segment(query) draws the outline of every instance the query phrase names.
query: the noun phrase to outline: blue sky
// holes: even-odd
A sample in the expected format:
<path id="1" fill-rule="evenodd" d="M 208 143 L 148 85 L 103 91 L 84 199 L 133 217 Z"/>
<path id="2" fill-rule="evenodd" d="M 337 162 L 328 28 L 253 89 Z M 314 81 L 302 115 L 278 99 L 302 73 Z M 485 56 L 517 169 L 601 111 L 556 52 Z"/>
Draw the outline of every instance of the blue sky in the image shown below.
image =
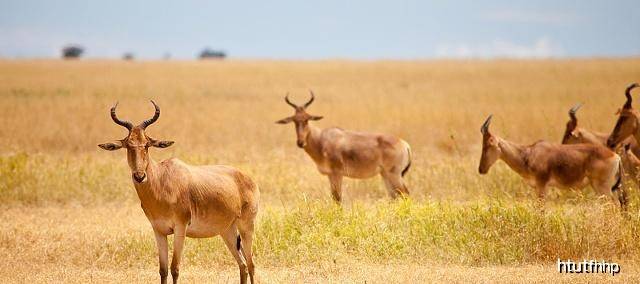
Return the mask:
<path id="1" fill-rule="evenodd" d="M 233 58 L 298 59 L 396 59 L 513 57 L 518 58 L 617 56 L 640 56 L 640 6 L 637 1 L 365 1 L 328 0 L 322 1 L 128 1 L 121 0 L 101 1 L 78 0 L 42 1 L 20 0 L 10 1 L 0 0 L 0 57 L 57 57 L 61 46 L 75 42 L 86 47 L 87 57 L 119 57 L 125 52 L 132 52 L 139 58 L 155 59 L 168 52 L 175 58 L 192 58 L 205 46 L 224 50 Z"/>

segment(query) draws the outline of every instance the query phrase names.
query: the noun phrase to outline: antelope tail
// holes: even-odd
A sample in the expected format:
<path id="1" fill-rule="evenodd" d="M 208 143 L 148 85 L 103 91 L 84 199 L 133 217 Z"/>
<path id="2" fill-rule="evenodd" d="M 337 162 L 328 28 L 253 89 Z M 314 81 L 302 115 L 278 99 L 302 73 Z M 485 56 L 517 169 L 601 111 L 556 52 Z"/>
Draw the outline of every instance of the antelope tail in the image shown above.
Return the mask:
<path id="1" fill-rule="evenodd" d="M 236 248 L 238 252 L 238 254 L 242 263 L 246 264 L 246 258 L 243 251 L 242 252 L 241 238 L 239 234 L 237 237 L 236 244 Z"/>
<path id="2" fill-rule="evenodd" d="M 409 145 L 405 141 L 406 147 L 407 145 L 406 151 L 407 149 L 407 162 L 408 160 L 406 167 L 402 170 L 401 175 L 403 177 L 404 177 L 406 173 L 407 173 L 411 166 L 411 150 Z"/>

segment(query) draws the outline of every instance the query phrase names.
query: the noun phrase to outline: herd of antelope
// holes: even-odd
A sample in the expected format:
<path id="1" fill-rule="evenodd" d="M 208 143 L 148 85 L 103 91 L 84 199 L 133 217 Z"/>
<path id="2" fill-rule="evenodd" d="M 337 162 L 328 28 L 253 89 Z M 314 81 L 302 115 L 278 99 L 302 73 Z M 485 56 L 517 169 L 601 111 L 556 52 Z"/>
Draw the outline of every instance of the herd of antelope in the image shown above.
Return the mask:
<path id="1" fill-rule="evenodd" d="M 168 280 L 168 235 L 174 234 L 173 252 L 170 270 L 174 284 L 178 281 L 180 264 L 185 238 L 206 238 L 220 235 L 239 266 L 240 283 L 255 282 L 255 268 L 252 251 L 255 218 L 258 212 L 260 192 L 255 182 L 247 175 L 233 167 L 220 165 L 191 166 L 175 158 L 157 162 L 149 157 L 149 147 L 164 148 L 171 146 L 175 142 L 153 139 L 145 133 L 146 128 L 158 120 L 160 113 L 159 105 L 151 101 L 155 109 L 154 117 L 135 126 L 130 122 L 119 119 L 116 114 L 117 103 L 110 110 L 112 121 L 128 130 L 128 135 L 123 139 L 97 145 L 102 149 L 111 151 L 125 148 L 127 153 L 127 160 L 132 173 L 132 179 L 143 210 L 154 231 L 159 257 L 159 273 L 163 284 Z M 636 82 L 625 89 L 626 102 L 618 112 L 618 120 L 610 135 L 578 127 L 577 111 L 581 105 L 577 105 L 569 110 L 569 121 L 561 144 L 539 141 L 529 145 L 523 145 L 506 140 L 489 131 L 492 115 L 488 117 L 482 126 L 482 152 L 478 171 L 484 175 L 498 159 L 502 160 L 536 190 L 538 198 L 543 201 L 549 187 L 572 188 L 578 189 L 591 185 L 596 192 L 611 199 L 625 210 L 628 197 L 621 185 L 623 177 L 630 176 L 638 184 L 640 145 L 640 113 L 632 107 L 631 90 L 640 86 Z M 391 135 L 350 131 L 335 127 L 323 129 L 313 126 L 308 122 L 323 119 L 307 112 L 315 97 L 312 91 L 310 100 L 302 105 L 293 104 L 286 95 L 285 102 L 295 109 L 295 114 L 275 122 L 281 124 L 294 123 L 297 139 L 297 146 L 303 149 L 315 163 L 319 172 L 328 177 L 333 198 L 339 205 L 342 199 L 342 180 L 344 176 L 359 179 L 370 178 L 380 173 L 390 197 L 409 196 L 409 190 L 403 178 L 411 166 L 411 148 L 407 142 Z"/>

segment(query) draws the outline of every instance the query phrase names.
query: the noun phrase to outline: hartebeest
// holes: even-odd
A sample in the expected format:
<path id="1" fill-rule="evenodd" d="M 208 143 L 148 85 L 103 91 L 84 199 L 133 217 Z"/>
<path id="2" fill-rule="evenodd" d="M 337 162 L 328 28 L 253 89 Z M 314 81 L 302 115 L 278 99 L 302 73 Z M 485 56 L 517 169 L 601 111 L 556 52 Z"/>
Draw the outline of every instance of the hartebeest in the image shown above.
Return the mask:
<path id="1" fill-rule="evenodd" d="M 640 159 L 635 154 L 630 147 L 630 144 L 624 144 L 623 148 L 620 155 L 623 163 L 626 176 L 631 177 L 635 184 L 640 186 Z"/>
<path id="2" fill-rule="evenodd" d="M 606 146 L 609 135 L 605 133 L 594 131 L 578 126 L 578 120 L 575 113 L 581 108 L 582 104 L 577 104 L 569 110 L 569 120 L 566 124 L 566 126 L 562 141 L 562 144 L 578 144 L 582 143 L 595 144 Z M 629 145 L 634 154 L 640 155 L 640 148 L 633 137 L 629 137 L 622 142 Z"/>
<path id="3" fill-rule="evenodd" d="M 411 166 L 411 150 L 409 145 L 406 141 L 386 134 L 368 133 L 349 131 L 334 127 L 323 129 L 310 125 L 309 121 L 321 120 L 322 116 L 309 115 L 305 110 L 313 103 L 315 96 L 310 90 L 311 99 L 301 106 L 294 104 L 285 95 L 285 102 L 296 110 L 294 115 L 275 122 L 281 124 L 294 123 L 297 137 L 297 146 L 304 149 L 315 163 L 320 173 L 328 176 L 330 182 L 332 197 L 339 204 L 342 199 L 342 182 L 343 176 L 360 179 L 369 178 L 378 174 L 382 176 L 389 194 L 393 199 L 399 195 L 408 195 L 409 191 L 403 178 Z"/>
<path id="4" fill-rule="evenodd" d="M 555 144 L 544 141 L 539 141 L 531 145 L 522 145 L 508 141 L 493 134 L 489 130 L 492 116 L 489 116 L 482 126 L 480 131 L 483 135 L 482 153 L 479 165 L 479 174 L 486 174 L 492 165 L 499 159 L 503 160 L 508 166 L 522 177 L 530 185 L 536 189 L 538 198 L 543 201 L 550 185 L 562 188 L 582 188 L 590 184 L 598 194 L 614 197 L 613 192 L 619 191 L 621 186 L 622 168 L 619 156 L 604 146 L 593 144 Z M 618 200 L 623 209 L 626 204 L 626 197 L 622 191 L 618 196 Z"/>
<path id="5" fill-rule="evenodd" d="M 149 155 L 149 147 L 166 148 L 173 144 L 173 141 L 154 140 L 145 133 L 147 127 L 157 121 L 160 115 L 160 108 L 152 101 L 155 108 L 155 115 L 135 127 L 131 122 L 120 120 L 116 114 L 117 103 L 111 109 L 111 118 L 117 124 L 126 128 L 130 132 L 124 139 L 98 145 L 100 148 L 111 151 L 125 148 L 134 186 L 141 202 L 141 206 L 153 229 L 158 248 L 161 283 L 166 283 L 168 274 L 168 249 L 167 236 L 174 233 L 173 254 L 171 269 L 173 283 L 177 283 L 181 258 L 185 237 L 202 238 L 220 235 L 239 266 L 241 283 L 246 283 L 247 273 L 254 284 L 254 266 L 252 254 L 252 244 L 255 218 L 258 210 L 259 190 L 251 178 L 233 167 L 219 165 L 199 166 L 191 166 L 175 158 L 156 163 Z"/>
<path id="6" fill-rule="evenodd" d="M 640 141 L 640 113 L 632 107 L 632 100 L 631 91 L 635 88 L 640 86 L 638 83 L 634 83 L 627 87 L 625 93 L 626 101 L 622 108 L 619 111 L 619 116 L 614 128 L 607 141 L 607 147 L 614 149 L 622 142 L 626 139 L 633 136 L 637 142 Z"/>

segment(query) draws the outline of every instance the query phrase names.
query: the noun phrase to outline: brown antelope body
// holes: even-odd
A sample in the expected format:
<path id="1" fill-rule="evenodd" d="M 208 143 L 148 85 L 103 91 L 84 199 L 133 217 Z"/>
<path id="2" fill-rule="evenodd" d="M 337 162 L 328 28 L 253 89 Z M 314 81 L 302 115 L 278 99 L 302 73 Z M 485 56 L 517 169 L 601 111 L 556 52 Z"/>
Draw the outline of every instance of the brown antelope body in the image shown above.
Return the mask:
<path id="1" fill-rule="evenodd" d="M 569 110 L 569 115 L 570 119 L 567 123 L 562 141 L 562 144 L 582 144 L 580 143 L 596 144 L 606 146 L 610 134 L 590 130 L 579 126 L 576 114 L 577 110 L 583 105 L 578 104 Z M 628 144 L 630 148 L 636 155 L 640 155 L 640 147 L 633 137 L 629 137 L 622 142 L 626 145 Z"/>
<path id="2" fill-rule="evenodd" d="M 635 88 L 640 86 L 638 83 L 633 83 L 626 88 L 625 93 L 626 101 L 622 108 L 618 110 L 619 117 L 612 132 L 608 137 L 606 144 L 609 148 L 614 149 L 618 148 L 619 145 L 624 144 L 625 148 L 622 155 L 625 168 L 628 177 L 629 175 L 637 185 L 640 185 L 640 177 L 637 173 L 638 165 L 634 163 L 634 158 L 640 155 L 636 150 L 640 136 L 640 114 L 632 105 L 632 100 L 631 91 Z"/>
<path id="3" fill-rule="evenodd" d="M 173 234 L 174 238 L 171 268 L 173 283 L 177 283 L 181 258 L 185 237 L 204 238 L 220 235 L 239 266 L 241 283 L 246 283 L 248 273 L 253 284 L 254 280 L 254 267 L 252 253 L 252 242 L 254 230 L 254 221 L 258 210 L 259 190 L 250 178 L 236 169 L 228 166 L 192 166 L 174 158 L 157 163 L 149 157 L 148 147 L 165 148 L 173 144 L 173 141 L 158 141 L 145 134 L 145 129 L 159 118 L 160 111 L 157 105 L 152 101 L 156 110 L 154 117 L 136 126 L 129 122 L 118 119 L 115 112 L 117 104 L 111 110 L 111 116 L 115 123 L 128 129 L 129 133 L 126 138 L 109 143 L 99 144 L 100 148 L 111 151 L 126 148 L 128 163 L 131 169 L 133 182 L 143 210 L 153 229 L 158 248 L 161 283 L 166 283 L 168 274 L 168 247 L 167 236 Z"/>
<path id="4" fill-rule="evenodd" d="M 489 130 L 491 116 L 489 116 L 481 128 L 483 139 L 482 155 L 479 166 L 479 174 L 486 174 L 492 165 L 499 159 L 504 161 L 508 166 L 522 177 L 530 185 L 535 188 L 539 199 L 543 201 L 550 186 L 562 188 L 582 188 L 590 184 L 598 194 L 614 197 L 613 192 L 620 191 L 622 172 L 620 157 L 604 146 L 592 144 L 573 144 L 569 145 L 549 143 L 543 140 L 530 145 L 522 145 L 511 142 L 492 134 Z M 619 193 L 617 202 L 623 206 L 627 203 L 623 193 Z"/>
<path id="5" fill-rule="evenodd" d="M 578 120 L 576 116 L 576 112 L 582 106 L 579 104 L 570 109 L 569 114 L 570 120 L 567 122 L 565 132 L 562 140 L 562 144 L 582 144 L 580 143 L 594 144 L 606 146 L 609 134 L 589 130 L 578 126 Z M 640 154 L 640 147 L 633 137 L 628 137 L 623 142 L 626 148 L 625 152 L 621 152 L 622 163 L 626 177 L 631 177 L 635 184 L 640 186 L 640 182 L 637 175 L 628 173 L 637 172 L 637 165 L 632 162 L 632 158 L 630 158 L 626 151 L 631 151 L 631 155 L 635 157 Z"/>
<path id="6" fill-rule="evenodd" d="M 399 195 L 408 195 L 409 191 L 403 178 L 411 164 L 411 152 L 409 144 L 403 140 L 390 135 L 349 131 L 334 127 L 325 129 L 321 129 L 308 123 L 312 120 L 318 120 L 323 117 L 307 114 L 306 109 L 314 101 L 314 95 L 311 91 L 311 98 L 308 102 L 301 106 L 296 105 L 289 101 L 287 94 L 284 101 L 295 109 L 294 115 L 276 122 L 281 124 L 294 123 L 297 137 L 297 145 L 301 148 L 312 158 L 321 174 L 328 176 L 330 183 L 332 196 L 335 201 L 340 203 L 342 199 L 342 181 L 343 177 L 362 179 L 369 178 L 381 174 L 389 194 L 393 199 Z"/>

